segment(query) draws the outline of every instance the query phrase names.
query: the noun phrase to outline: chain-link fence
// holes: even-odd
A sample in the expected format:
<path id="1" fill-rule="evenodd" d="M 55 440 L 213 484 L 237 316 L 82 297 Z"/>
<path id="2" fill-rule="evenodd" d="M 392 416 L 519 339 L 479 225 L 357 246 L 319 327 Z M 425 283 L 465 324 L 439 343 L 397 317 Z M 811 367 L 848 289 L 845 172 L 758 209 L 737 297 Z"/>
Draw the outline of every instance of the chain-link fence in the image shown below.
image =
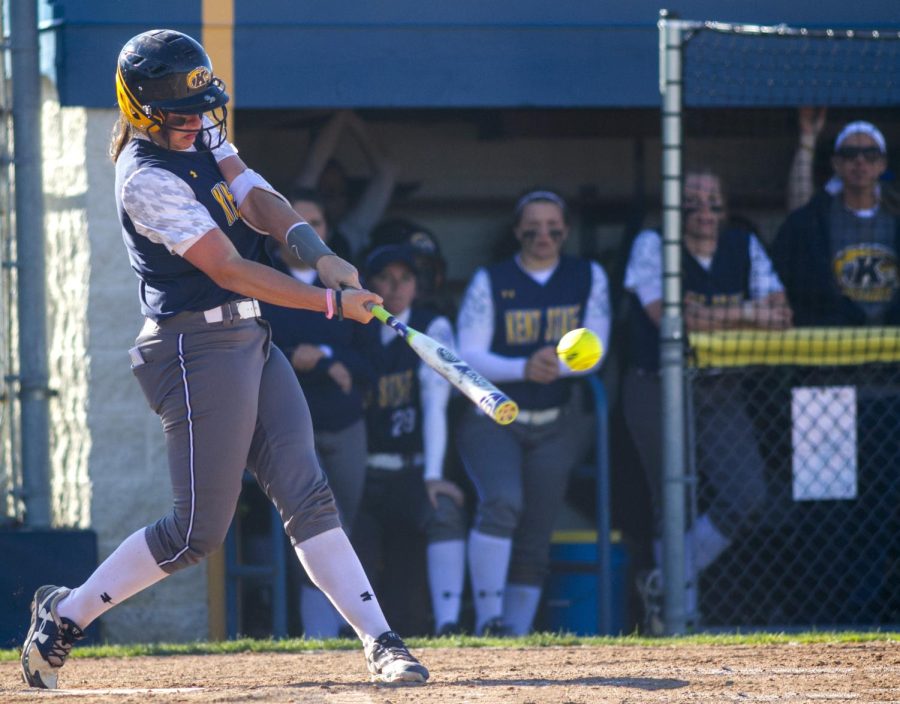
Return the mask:
<path id="1" fill-rule="evenodd" d="M 684 618 L 701 628 L 879 626 L 900 624 L 900 335 L 900 204 L 892 170 L 900 143 L 900 40 L 897 31 L 813 31 L 702 23 L 682 23 L 680 134 L 673 130 L 664 149 L 676 149 L 681 160 L 663 176 L 677 175 L 679 188 L 663 205 L 677 208 L 679 262 L 665 268 L 680 282 L 678 317 L 688 334 L 684 364 L 686 515 L 662 522 L 663 534 L 683 528 Z"/>
<path id="2" fill-rule="evenodd" d="M 695 451 L 688 466 L 696 480 L 692 506 L 693 567 L 699 574 L 698 615 L 702 626 L 888 625 L 900 622 L 900 450 L 900 331 L 896 328 L 796 328 L 788 332 L 718 333 L 691 336 L 694 365 L 688 374 Z M 704 532 L 717 531 L 725 540 L 704 539 Z"/>

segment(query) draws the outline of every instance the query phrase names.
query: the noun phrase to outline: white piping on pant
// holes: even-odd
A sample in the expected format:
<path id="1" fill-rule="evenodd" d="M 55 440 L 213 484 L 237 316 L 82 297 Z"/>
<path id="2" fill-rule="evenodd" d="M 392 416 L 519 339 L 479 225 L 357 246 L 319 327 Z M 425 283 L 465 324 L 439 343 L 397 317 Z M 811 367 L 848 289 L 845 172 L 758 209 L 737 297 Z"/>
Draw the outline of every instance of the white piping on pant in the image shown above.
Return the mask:
<path id="1" fill-rule="evenodd" d="M 183 344 L 184 334 L 178 334 L 178 353 L 179 361 L 182 371 L 182 377 L 188 426 L 190 480 L 191 498 L 191 509 L 188 527 L 185 538 L 185 546 L 174 556 L 167 560 L 157 563 L 160 567 L 175 561 L 189 549 L 190 542 L 195 512 L 195 503 L 196 499 L 195 490 L 194 449 L 194 444 L 192 410 L 190 402 L 190 390 L 187 380 L 186 366 L 184 361 Z"/>

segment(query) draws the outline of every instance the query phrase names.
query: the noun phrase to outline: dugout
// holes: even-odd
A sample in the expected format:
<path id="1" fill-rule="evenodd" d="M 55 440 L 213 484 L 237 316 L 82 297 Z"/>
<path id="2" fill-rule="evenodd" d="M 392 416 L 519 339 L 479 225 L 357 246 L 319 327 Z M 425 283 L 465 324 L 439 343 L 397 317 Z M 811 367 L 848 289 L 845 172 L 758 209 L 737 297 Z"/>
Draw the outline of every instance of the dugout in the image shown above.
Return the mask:
<path id="1" fill-rule="evenodd" d="M 120 359 L 134 335 L 127 322 L 136 320 L 133 276 L 123 268 L 105 145 L 115 115 L 110 66 L 124 40 L 152 26 L 168 25 L 201 39 L 234 95 L 233 126 L 244 156 L 282 188 L 324 117 L 338 107 L 358 110 L 400 166 L 399 186 L 391 212 L 423 221 L 442 238 L 452 283 L 459 291 L 474 266 L 483 262 L 502 233 L 514 194 L 534 183 L 550 183 L 571 200 L 579 215 L 571 247 L 601 260 L 617 285 L 629 237 L 659 210 L 659 103 L 657 65 L 657 5 L 641 1 L 617 4 L 520 2 L 425 4 L 402 0 L 385 5 L 352 0 L 333 2 L 160 1 L 56 0 L 42 4 L 45 69 L 45 163 L 48 222 L 48 278 L 56 282 L 51 293 L 51 384 L 61 392 L 52 403 L 55 520 L 58 524 L 96 529 L 101 559 L 118 544 L 126 528 L 164 512 L 168 498 L 160 434 Z M 736 127 L 727 107 L 709 108 L 719 131 L 704 127 L 689 135 L 713 154 L 743 152 L 746 181 L 735 182 L 734 199 L 749 216 L 770 224 L 781 214 L 784 176 L 796 138 L 794 111 L 786 106 L 767 108 L 753 127 Z M 224 632 L 224 619 L 195 596 L 208 592 L 211 604 L 222 603 L 223 574 L 213 560 L 210 573 L 180 574 L 105 619 L 111 639 L 187 639 Z M 898 9 L 871 0 L 848 8 L 835 0 L 819 3 L 812 18 L 801 8 L 765 0 L 722 17 L 719 4 L 697 0 L 680 5 L 683 16 L 820 26 L 889 26 L 898 22 Z M 615 524 L 646 545 L 645 492 L 633 475 L 614 474 Z M 338 154 L 352 174 L 365 175 L 360 154 L 349 146 Z M 604 372 L 611 397 L 616 396 L 617 371 L 614 356 Z M 613 446 L 614 467 L 627 466 L 629 447 Z M 86 291 L 87 311 L 72 301 L 71 290 Z M 613 437 L 624 436 L 613 416 Z M 900 134 L 892 131 L 888 143 L 900 144 Z"/>

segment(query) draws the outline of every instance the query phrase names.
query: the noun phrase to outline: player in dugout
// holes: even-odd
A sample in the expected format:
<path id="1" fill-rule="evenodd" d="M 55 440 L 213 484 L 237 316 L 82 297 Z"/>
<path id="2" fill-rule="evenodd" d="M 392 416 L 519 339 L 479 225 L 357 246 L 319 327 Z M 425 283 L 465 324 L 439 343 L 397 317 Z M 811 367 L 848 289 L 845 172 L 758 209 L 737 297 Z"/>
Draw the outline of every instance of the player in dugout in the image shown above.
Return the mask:
<path id="1" fill-rule="evenodd" d="M 447 406 L 451 391 L 450 382 L 427 365 L 390 327 L 372 322 L 370 331 L 377 339 L 372 361 L 375 377 L 367 404 L 368 455 L 366 481 L 361 505 L 353 531 L 353 542 L 372 581 L 379 586 L 392 568 L 401 573 L 410 562 L 411 535 L 421 535 L 427 540 L 426 558 L 435 634 L 450 635 L 458 633 L 465 572 L 465 546 L 466 520 L 463 491 L 443 474 L 448 437 Z M 421 331 L 450 350 L 455 347 L 452 326 L 448 318 L 417 302 L 417 250 L 410 244 L 389 244 L 374 248 L 367 256 L 364 268 L 365 283 L 384 298 L 384 308 L 402 323 Z M 404 589 L 400 603 L 409 604 L 410 595 Z M 386 590 L 382 590 L 389 614 L 391 601 Z"/>
<path id="2" fill-rule="evenodd" d="M 340 521 L 335 501 L 316 456 L 309 410 L 288 359 L 272 343 L 268 324 L 260 317 L 258 300 L 364 322 L 373 317 L 365 305 L 382 302 L 379 296 L 361 288 L 355 268 L 333 254 L 316 233 L 264 179 L 246 166 L 224 136 L 227 94 L 201 44 L 180 32 L 163 29 L 141 33 L 127 42 L 119 53 L 115 82 L 120 113 L 110 153 L 116 164 L 116 199 L 129 261 L 138 278 L 143 324 L 131 353 L 132 369 L 152 410 L 160 416 L 165 434 L 174 498 L 173 510 L 153 524 L 135 531 L 77 588 L 43 585 L 35 593 L 21 664 L 25 680 L 31 687 L 56 688 L 59 671 L 85 628 L 106 611 L 175 572 L 200 562 L 223 542 L 237 504 L 246 467 L 280 513 L 301 564 L 362 640 L 369 673 L 378 681 L 423 683 L 429 675 L 389 626 Z M 304 261 L 313 266 L 326 288 L 313 287 L 257 262 L 265 234 L 285 242 Z"/>
<path id="3" fill-rule="evenodd" d="M 547 571 L 553 524 L 563 506 L 569 473 L 590 449 L 589 417 L 579 399 L 581 388 L 572 378 L 573 372 L 558 359 L 555 346 L 565 333 L 582 326 L 595 330 L 606 348 L 611 324 L 607 276 L 599 264 L 562 253 L 571 226 L 568 205 L 556 192 L 542 189 L 526 192 L 515 204 L 512 231 L 520 248 L 517 254 L 497 264 L 476 271 L 466 291 L 458 317 L 459 354 L 518 403 L 521 409 L 513 424 L 500 427 L 472 405 L 463 413 L 458 430 L 459 451 L 478 496 L 475 520 L 468 540 L 468 558 L 476 615 L 477 634 L 520 635 L 531 631 Z M 596 371 L 596 366 L 580 373 Z"/>
<path id="4" fill-rule="evenodd" d="M 686 169 L 683 186 L 683 289 L 685 328 L 690 332 L 742 329 L 781 330 L 791 327 L 793 314 L 787 304 L 783 287 L 759 239 L 745 228 L 730 226 L 722 177 L 704 166 Z M 755 521 L 766 500 L 765 465 L 756 440 L 741 384 L 726 375 L 715 375 L 695 380 L 697 427 L 716 429 L 697 441 L 698 463 L 711 506 L 697 517 L 686 533 L 685 575 L 685 611 L 689 623 L 698 620 L 697 585 L 700 573 L 718 559 L 742 530 Z M 639 577 L 638 586 L 644 602 L 645 628 L 649 634 L 658 635 L 663 631 L 662 534 L 662 436 L 659 330 L 663 307 L 663 244 L 661 234 L 650 229 L 641 231 L 633 242 L 626 270 L 624 286 L 629 295 L 629 365 L 623 381 L 623 411 L 650 488 L 656 536 L 653 548 L 655 567 Z"/>

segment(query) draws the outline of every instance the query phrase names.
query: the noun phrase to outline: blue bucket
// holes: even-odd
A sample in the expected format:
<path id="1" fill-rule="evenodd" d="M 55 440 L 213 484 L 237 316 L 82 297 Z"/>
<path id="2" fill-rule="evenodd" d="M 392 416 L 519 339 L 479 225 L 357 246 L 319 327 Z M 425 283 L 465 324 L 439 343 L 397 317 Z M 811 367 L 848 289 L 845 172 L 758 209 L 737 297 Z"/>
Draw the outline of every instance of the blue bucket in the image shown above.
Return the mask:
<path id="1" fill-rule="evenodd" d="M 544 612 L 545 629 L 554 632 L 567 632 L 579 635 L 598 635 L 598 552 L 595 531 L 558 531 L 553 534 L 550 553 L 551 570 L 545 589 Z M 614 634 L 622 633 L 627 622 L 626 589 L 629 556 L 617 532 L 613 532 L 611 548 L 611 626 Z"/>

